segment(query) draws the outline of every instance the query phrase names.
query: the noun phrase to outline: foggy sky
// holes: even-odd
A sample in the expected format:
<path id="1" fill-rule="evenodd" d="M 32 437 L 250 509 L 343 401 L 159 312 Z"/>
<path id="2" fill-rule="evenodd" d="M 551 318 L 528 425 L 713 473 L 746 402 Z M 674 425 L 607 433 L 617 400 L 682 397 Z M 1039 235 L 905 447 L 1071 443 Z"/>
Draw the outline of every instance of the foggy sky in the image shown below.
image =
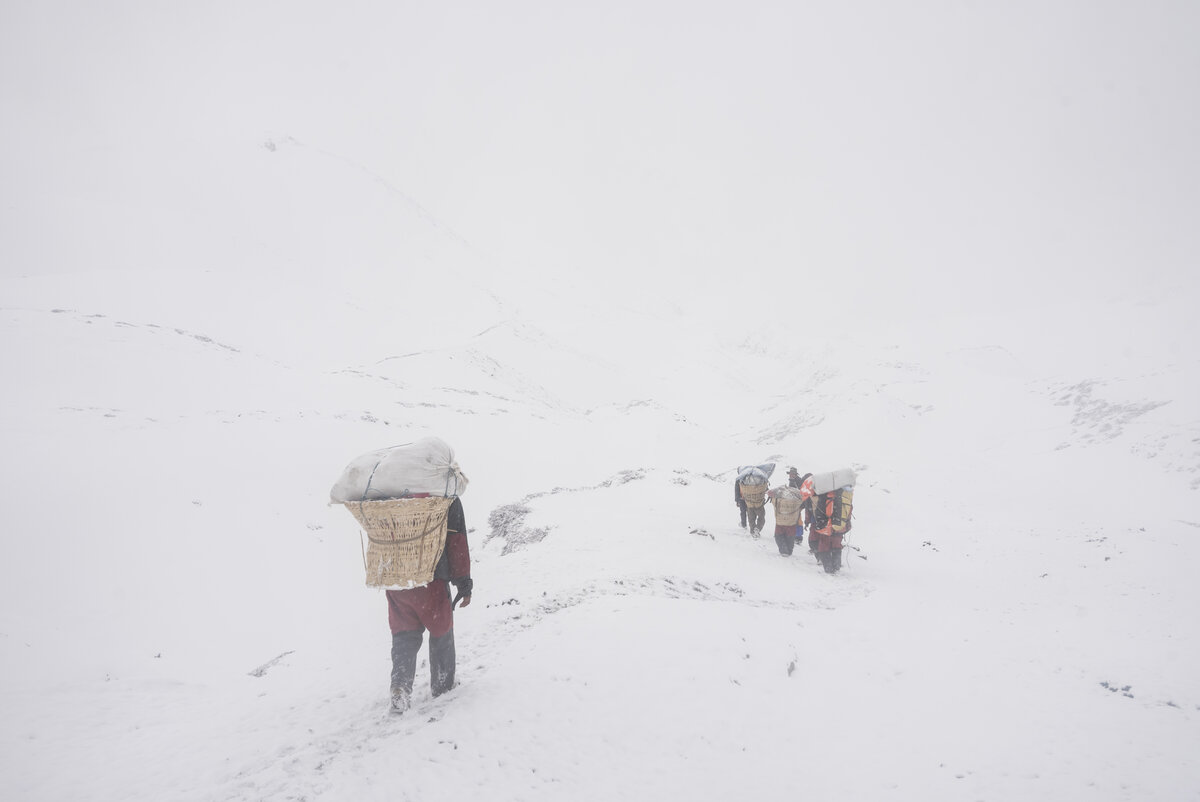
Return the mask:
<path id="1" fill-rule="evenodd" d="M 1022 304 L 1030 297 L 1112 297 L 1120 292 L 1169 293 L 1196 273 L 1200 122 L 1200 7 L 1190 3 L 1026 2 L 610 3 L 595 7 L 546 2 L 440 4 L 419 2 L 161 4 L 148 2 L 45 4 L 21 0 L 0 8 L 0 91 L 7 123 L 0 139 L 4 277 L 136 263 L 130 244 L 156 215 L 176 211 L 188 251 L 226 229 L 219 198 L 242 191 L 209 177 L 228 155 L 288 137 L 379 179 L 468 243 L 494 278 L 535 279 L 573 294 L 670 299 L 749 316 L 779 299 L 769 288 L 783 276 L 809 287 L 832 287 L 881 312 Z M 115 222 L 85 248 L 69 249 L 95 211 Z M 297 237 L 323 227 L 323 215 L 296 210 Z M 396 270 L 394 251 L 380 251 L 367 268 Z M 266 270 L 271 259 L 256 251 L 245 267 Z M 238 225 L 253 228 L 252 211 Z"/>

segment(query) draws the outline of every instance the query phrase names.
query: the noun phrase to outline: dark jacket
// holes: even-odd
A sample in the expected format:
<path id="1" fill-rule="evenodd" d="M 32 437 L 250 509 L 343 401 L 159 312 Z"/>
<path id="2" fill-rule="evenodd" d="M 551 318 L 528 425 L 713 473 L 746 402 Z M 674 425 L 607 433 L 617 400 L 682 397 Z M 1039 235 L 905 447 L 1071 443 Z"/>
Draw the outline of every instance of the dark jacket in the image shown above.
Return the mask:
<path id="1" fill-rule="evenodd" d="M 456 496 L 448 510 L 448 524 L 446 544 L 440 559 L 435 568 L 434 579 L 457 581 L 470 576 L 470 560 L 466 525 L 461 500 Z"/>

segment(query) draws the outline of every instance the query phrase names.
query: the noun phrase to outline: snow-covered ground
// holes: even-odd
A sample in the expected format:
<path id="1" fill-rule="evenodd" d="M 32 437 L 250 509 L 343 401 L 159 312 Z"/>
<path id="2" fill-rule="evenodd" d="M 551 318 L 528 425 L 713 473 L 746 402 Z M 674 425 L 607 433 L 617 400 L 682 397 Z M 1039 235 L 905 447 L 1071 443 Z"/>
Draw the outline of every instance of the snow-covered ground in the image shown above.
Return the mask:
<path id="1" fill-rule="evenodd" d="M 1197 282 L 1195 93 L 1168 94 L 1167 75 L 1194 90 L 1196 12 L 1162 3 L 1142 17 L 1111 9 L 1079 28 L 1067 1 L 1006 13 L 925 3 L 905 14 L 886 4 L 779 9 L 640 7 L 637 26 L 614 11 L 455 11 L 361 1 L 331 20 L 310 4 L 241 3 L 173 11 L 131 2 L 107 8 L 10 3 L 0 13 L 0 89 L 11 123 L 0 134 L 0 701 L 0 799 L 27 800 L 547 799 L 1200 800 L 1200 362 L 1195 351 Z M 471 483 L 464 500 L 473 558 L 474 604 L 456 613 L 459 687 L 434 703 L 419 666 L 415 709 L 400 718 L 386 713 L 390 641 L 382 593 L 364 588 L 359 527 L 327 492 L 352 457 L 433 433 L 451 443 Z M 769 461 L 807 471 L 857 468 L 856 517 L 844 572 L 827 576 L 802 548 L 789 558 L 738 527 L 731 482 L 738 466 Z M 810 69 L 841 53 L 845 70 L 820 82 Z M 1112 156 L 1107 184 L 1091 170 Z"/>
<path id="2" fill-rule="evenodd" d="M 350 361 L 336 371 L 293 366 L 232 333 L 247 320 L 191 307 L 196 298 L 238 281 L 208 274 L 172 300 L 192 311 L 181 321 L 161 293 L 143 302 L 55 282 L 6 281 L 4 374 L 21 390 L 5 403 L 3 621 L 5 797 L 39 799 L 449 798 L 474 790 L 505 798 L 720 798 L 742 789 L 773 799 L 801 793 L 858 798 L 1187 798 L 1197 786 L 1198 647 L 1195 629 L 1197 422 L 1188 420 L 1188 366 L 1157 365 L 1149 374 L 1036 373 L 1003 345 L 910 352 L 847 347 L 837 359 L 804 359 L 781 330 L 704 345 L 711 378 L 680 387 L 659 363 L 591 365 L 598 386 L 621 377 L 643 393 L 587 409 L 563 398 L 587 388 L 587 378 L 542 369 L 565 345 L 524 319 L 405 360 Z M 398 720 L 385 715 L 390 640 L 380 593 L 363 589 L 359 536 L 351 515 L 324 502 L 342 466 L 358 453 L 434 432 L 451 440 L 473 482 L 465 499 L 475 560 L 476 603 L 457 615 L 461 687 L 435 705 L 420 682 L 416 711 Z M 800 550 L 789 560 L 737 527 L 730 486 L 736 465 L 770 459 L 812 470 L 853 463 L 861 473 L 853 547 L 844 573 L 830 578 Z"/>

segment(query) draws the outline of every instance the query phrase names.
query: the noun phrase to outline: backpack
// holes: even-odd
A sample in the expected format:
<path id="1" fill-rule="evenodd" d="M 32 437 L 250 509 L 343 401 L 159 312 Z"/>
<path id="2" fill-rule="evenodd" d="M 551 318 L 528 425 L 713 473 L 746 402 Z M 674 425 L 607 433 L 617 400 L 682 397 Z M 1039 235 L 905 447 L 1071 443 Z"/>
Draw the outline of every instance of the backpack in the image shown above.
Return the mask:
<path id="1" fill-rule="evenodd" d="M 834 491 L 833 514 L 831 524 L 831 533 L 836 535 L 848 533 L 851 529 L 851 523 L 853 504 L 853 487 L 844 487 Z"/>
<path id="2" fill-rule="evenodd" d="M 844 468 L 829 472 L 812 475 L 813 487 L 816 493 L 811 509 L 813 525 L 818 531 L 828 526 L 831 535 L 843 535 L 850 532 L 853 503 L 853 492 L 856 481 L 856 472 L 850 468 Z"/>
<path id="3" fill-rule="evenodd" d="M 812 527 L 816 530 L 824 529 L 828 524 L 831 535 L 844 535 L 852 529 L 853 487 L 843 487 L 825 494 L 816 496 L 806 502 L 810 504 Z M 827 502 L 832 498 L 832 513 L 827 512 L 829 506 Z"/>

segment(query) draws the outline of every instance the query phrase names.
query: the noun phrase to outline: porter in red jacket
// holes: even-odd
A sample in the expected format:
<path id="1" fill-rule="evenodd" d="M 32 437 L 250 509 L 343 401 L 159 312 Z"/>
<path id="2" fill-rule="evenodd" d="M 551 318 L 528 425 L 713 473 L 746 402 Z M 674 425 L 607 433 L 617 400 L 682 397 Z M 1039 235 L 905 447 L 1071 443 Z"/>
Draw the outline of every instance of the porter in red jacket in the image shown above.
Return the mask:
<path id="1" fill-rule="evenodd" d="M 446 544 L 435 570 L 433 581 L 427 585 L 411 589 L 386 591 L 390 626 L 392 634 L 392 664 L 391 687 L 393 712 L 402 713 L 410 707 L 416 660 L 426 628 L 430 632 L 429 655 L 432 695 L 436 697 L 454 687 L 456 657 L 453 633 L 453 609 L 460 599 L 462 608 L 470 604 L 472 589 L 467 533 L 461 500 L 455 498 L 448 510 L 448 527 Z M 452 583 L 458 592 L 452 603 L 448 585 Z"/>

